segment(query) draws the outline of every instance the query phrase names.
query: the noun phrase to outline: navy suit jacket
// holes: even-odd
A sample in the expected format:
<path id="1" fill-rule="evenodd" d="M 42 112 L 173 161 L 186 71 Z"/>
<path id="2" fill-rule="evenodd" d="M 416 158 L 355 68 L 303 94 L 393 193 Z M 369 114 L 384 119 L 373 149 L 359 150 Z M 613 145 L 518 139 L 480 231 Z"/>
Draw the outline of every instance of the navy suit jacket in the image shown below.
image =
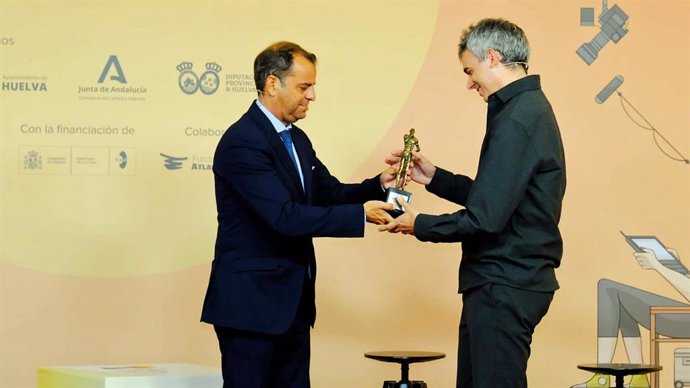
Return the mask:
<path id="1" fill-rule="evenodd" d="M 218 217 L 218 227 L 214 258 L 201 318 L 203 322 L 236 329 L 269 334 L 281 334 L 287 331 L 294 320 L 304 286 L 313 292 L 316 268 L 312 237 L 363 237 L 365 216 L 362 204 L 371 199 L 384 199 L 378 176 L 356 184 L 344 184 L 338 181 L 318 159 L 306 134 L 293 124 L 291 132 L 304 177 L 304 190 L 294 164 L 274 127 L 254 101 L 248 111 L 224 133 L 216 149 L 213 166 Z M 314 314 L 309 319 L 313 325 Z M 311 307 L 315 303 L 311 296 Z"/>

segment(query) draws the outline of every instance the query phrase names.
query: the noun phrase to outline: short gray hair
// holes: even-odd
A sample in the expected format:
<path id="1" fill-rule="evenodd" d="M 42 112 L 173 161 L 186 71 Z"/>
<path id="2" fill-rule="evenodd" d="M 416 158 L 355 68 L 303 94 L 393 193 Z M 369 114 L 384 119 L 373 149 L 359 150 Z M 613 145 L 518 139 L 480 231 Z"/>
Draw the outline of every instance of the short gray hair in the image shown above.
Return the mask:
<path id="1" fill-rule="evenodd" d="M 462 55 L 467 49 L 481 61 L 485 60 L 488 49 L 492 48 L 501 54 L 501 63 L 527 63 L 529 58 L 530 50 L 528 41 L 523 30 L 518 26 L 504 19 L 491 19 L 487 18 L 482 20 L 466 29 L 461 36 L 459 46 L 459 55 Z"/>

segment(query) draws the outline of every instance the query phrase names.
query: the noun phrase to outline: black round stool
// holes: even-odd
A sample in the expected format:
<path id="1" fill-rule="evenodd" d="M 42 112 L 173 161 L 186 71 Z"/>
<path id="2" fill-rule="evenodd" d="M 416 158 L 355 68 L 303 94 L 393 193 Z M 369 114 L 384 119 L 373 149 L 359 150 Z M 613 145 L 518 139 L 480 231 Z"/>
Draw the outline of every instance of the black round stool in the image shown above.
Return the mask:
<path id="1" fill-rule="evenodd" d="M 373 352 L 365 353 L 365 357 L 379 361 L 395 363 L 401 364 L 401 381 L 384 381 L 383 388 L 427 388 L 427 384 L 423 381 L 409 381 L 409 364 L 424 362 L 440 359 L 445 357 L 445 353 L 415 351 L 383 351 L 379 352 Z"/>
<path id="2" fill-rule="evenodd" d="M 662 366 L 658 365 L 642 364 L 603 363 L 597 364 L 580 364 L 576 367 L 580 369 L 596 373 L 615 376 L 615 388 L 624 388 L 624 376 L 631 375 L 646 374 L 662 370 Z"/>

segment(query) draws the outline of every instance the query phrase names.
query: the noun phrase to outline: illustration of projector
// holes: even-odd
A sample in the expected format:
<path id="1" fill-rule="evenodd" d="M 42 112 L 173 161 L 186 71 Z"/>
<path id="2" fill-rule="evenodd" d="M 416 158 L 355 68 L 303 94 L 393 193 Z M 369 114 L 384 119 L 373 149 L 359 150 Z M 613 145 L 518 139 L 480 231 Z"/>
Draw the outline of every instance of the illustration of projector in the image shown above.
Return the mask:
<path id="1" fill-rule="evenodd" d="M 594 38 L 591 42 L 583 44 L 576 52 L 589 66 L 596 60 L 599 52 L 604 46 L 610 40 L 616 43 L 626 35 L 628 31 L 625 27 L 627 23 L 628 16 L 616 5 L 607 10 L 606 1 L 604 0 L 603 10 L 599 18 L 599 22 L 601 30 Z M 594 12 L 593 8 L 581 8 L 581 25 L 593 25 L 593 18 Z"/>

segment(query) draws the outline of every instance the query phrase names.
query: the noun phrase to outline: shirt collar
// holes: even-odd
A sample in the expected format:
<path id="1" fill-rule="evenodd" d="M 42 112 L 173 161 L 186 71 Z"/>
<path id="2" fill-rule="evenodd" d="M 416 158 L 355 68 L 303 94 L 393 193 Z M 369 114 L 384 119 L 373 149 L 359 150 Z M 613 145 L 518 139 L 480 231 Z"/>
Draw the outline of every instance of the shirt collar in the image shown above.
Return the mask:
<path id="1" fill-rule="evenodd" d="M 516 95 L 526 91 L 533 90 L 537 90 L 541 88 L 540 83 L 540 75 L 529 75 L 524 77 L 510 83 L 494 93 L 495 98 L 499 98 L 501 102 L 505 103 Z"/>
<path id="2" fill-rule="evenodd" d="M 285 125 L 277 118 L 256 98 L 256 104 L 269 120 L 273 126 L 277 133 L 279 133 L 285 130 L 288 130 L 292 128 L 292 124 Z"/>

